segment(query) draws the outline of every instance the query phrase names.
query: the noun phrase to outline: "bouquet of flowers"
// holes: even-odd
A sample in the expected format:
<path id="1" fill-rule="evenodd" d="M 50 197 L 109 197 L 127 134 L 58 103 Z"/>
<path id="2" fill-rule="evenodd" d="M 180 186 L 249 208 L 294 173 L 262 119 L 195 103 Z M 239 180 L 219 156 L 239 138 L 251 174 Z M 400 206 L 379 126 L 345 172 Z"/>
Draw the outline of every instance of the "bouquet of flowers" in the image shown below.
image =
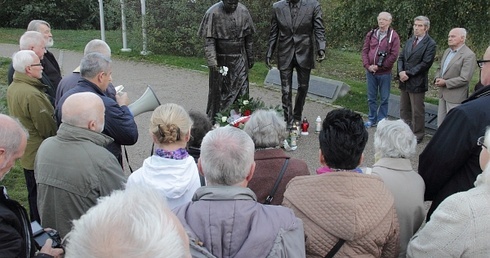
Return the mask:
<path id="1" fill-rule="evenodd" d="M 265 104 L 262 100 L 258 99 L 250 98 L 248 94 L 242 96 L 234 103 L 228 108 L 216 114 L 215 119 L 217 125 L 222 126 L 230 125 L 239 128 L 243 128 L 244 124 L 248 121 L 249 117 L 255 110 L 262 109 L 266 108 Z M 280 110 L 278 105 L 273 109 Z"/>

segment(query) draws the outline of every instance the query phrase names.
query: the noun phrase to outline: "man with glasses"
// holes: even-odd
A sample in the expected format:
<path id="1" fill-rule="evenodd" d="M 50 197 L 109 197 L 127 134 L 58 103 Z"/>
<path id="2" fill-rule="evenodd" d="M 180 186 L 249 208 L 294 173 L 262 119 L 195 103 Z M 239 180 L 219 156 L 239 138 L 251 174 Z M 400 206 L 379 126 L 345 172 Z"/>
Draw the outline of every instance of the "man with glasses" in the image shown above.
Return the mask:
<path id="1" fill-rule="evenodd" d="M 27 31 L 20 37 L 19 44 L 19 50 L 33 50 L 40 60 L 44 59 L 46 49 L 44 36 L 40 32 L 34 31 Z M 42 76 L 38 78 L 43 84 L 47 86 L 42 89 L 46 94 L 53 107 L 54 107 L 56 90 L 57 85 L 53 85 L 48 76 L 44 71 L 44 64 L 41 73 Z M 15 70 L 12 64 L 10 65 L 7 77 L 7 81 L 9 85 L 12 83 Z"/>
<path id="2" fill-rule="evenodd" d="M 449 48 L 446 49 L 442 57 L 440 67 L 437 69 L 434 81 L 435 86 L 438 87 L 438 96 L 439 98 L 437 124 L 440 126 L 446 115 L 451 109 L 457 106 L 468 97 L 469 84 L 473 76 L 476 66 L 476 57 L 473 51 L 465 45 L 467 31 L 463 28 L 453 28 L 448 35 L 448 42 Z"/>
<path id="3" fill-rule="evenodd" d="M 478 143 L 478 137 L 484 135 L 486 129 L 490 124 L 490 86 L 490 63 L 490 47 L 488 47 L 484 55 L 483 60 L 476 61 L 481 70 L 481 83 L 486 86 L 477 91 L 467 99 L 460 105 L 452 109 L 448 114 L 425 149 L 419 157 L 419 174 L 423 177 L 426 186 L 425 199 L 433 202 L 427 215 L 427 220 L 429 220 L 431 215 L 440 203 L 447 197 L 457 192 L 465 191 L 473 187 L 476 178 L 482 171 L 479 165 L 479 155 L 481 148 Z"/>
<path id="4" fill-rule="evenodd" d="M 13 55 L 12 61 L 14 70 L 13 81 L 9 86 L 7 90 L 7 102 L 10 115 L 17 118 L 28 131 L 29 136 L 25 153 L 20 160 L 21 166 L 23 167 L 28 193 L 28 198 L 31 222 L 36 220 L 41 223 L 37 207 L 37 191 L 36 182 L 34 174 L 34 161 L 39 147 L 44 139 L 56 134 L 56 124 L 53 118 L 54 113 L 54 109 L 44 91 L 47 86 L 39 80 L 42 76 L 43 67 L 37 54 L 31 50 L 22 50 Z"/>

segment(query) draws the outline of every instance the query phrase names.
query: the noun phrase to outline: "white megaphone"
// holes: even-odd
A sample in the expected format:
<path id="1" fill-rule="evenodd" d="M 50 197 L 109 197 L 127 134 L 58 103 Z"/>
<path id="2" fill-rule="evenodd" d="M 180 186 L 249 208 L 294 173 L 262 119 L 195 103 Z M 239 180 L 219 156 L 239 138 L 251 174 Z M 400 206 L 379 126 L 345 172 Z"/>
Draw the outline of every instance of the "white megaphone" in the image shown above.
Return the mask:
<path id="1" fill-rule="evenodd" d="M 152 111 L 159 106 L 160 106 L 160 102 L 151 87 L 148 85 L 146 90 L 141 97 L 134 102 L 129 105 L 128 106 L 128 107 L 133 115 L 134 116 L 136 116 L 142 113 Z"/>

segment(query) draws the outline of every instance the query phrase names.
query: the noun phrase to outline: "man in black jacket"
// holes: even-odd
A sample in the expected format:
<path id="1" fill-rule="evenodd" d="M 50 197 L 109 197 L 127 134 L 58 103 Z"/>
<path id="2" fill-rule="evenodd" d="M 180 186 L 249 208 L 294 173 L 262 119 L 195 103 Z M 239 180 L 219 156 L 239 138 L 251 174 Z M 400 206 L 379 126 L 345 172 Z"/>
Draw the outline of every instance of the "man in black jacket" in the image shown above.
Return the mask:
<path id="1" fill-rule="evenodd" d="M 39 32 L 43 35 L 46 42 L 46 48 L 45 52 L 44 57 L 41 61 L 44 69 L 43 71 L 48 77 L 54 87 L 55 93 L 57 87 L 59 83 L 62 78 L 61 74 L 61 70 L 57 61 L 53 54 L 47 49 L 52 47 L 54 43 L 53 38 L 51 31 L 51 27 L 49 23 L 43 20 L 32 20 L 27 27 L 27 31 L 35 31 Z"/>
<path id="2" fill-rule="evenodd" d="M 427 215 L 427 220 L 429 220 L 432 213 L 445 198 L 457 192 L 468 190 L 473 187 L 477 176 L 482 172 L 479 163 L 479 156 L 482 148 L 477 144 L 477 139 L 485 134 L 486 129 L 490 122 L 490 75 L 490 46 L 485 52 L 483 60 L 476 61 L 481 69 L 481 81 L 483 85 L 487 85 L 477 91 L 460 105 L 450 111 L 438 129 L 433 137 L 419 157 L 419 165 L 418 170 L 425 182 L 426 187 L 425 194 L 425 199 L 433 202 Z"/>
<path id="3" fill-rule="evenodd" d="M 36 257 L 60 257 L 63 253 L 63 248 L 51 248 L 52 240 L 48 239 L 38 255 L 35 255 L 36 250 L 28 216 L 26 210 L 17 202 L 8 197 L 6 188 L 0 185 L 0 257 L 19 257 L 23 258 Z M 6 115 L 0 114 L 0 182 L 14 165 L 16 160 L 23 156 L 27 142 L 28 134 L 24 127 L 16 120 Z"/>
<path id="4" fill-rule="evenodd" d="M 427 33 L 430 26 L 430 22 L 428 18 L 424 16 L 418 16 L 414 19 L 413 32 L 414 36 L 408 40 L 400 53 L 398 61 L 398 68 L 400 95 L 400 117 L 409 125 L 416 136 L 418 144 L 422 141 L 425 133 L 425 108 L 424 104 L 425 92 L 428 91 L 428 72 L 433 63 L 436 52 L 436 43 Z"/>

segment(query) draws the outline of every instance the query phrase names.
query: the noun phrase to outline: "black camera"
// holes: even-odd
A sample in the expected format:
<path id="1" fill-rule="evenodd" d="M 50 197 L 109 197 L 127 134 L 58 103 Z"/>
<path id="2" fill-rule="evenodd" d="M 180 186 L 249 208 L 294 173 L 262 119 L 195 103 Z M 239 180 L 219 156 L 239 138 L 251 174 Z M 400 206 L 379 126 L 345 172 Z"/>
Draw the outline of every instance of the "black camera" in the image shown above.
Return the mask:
<path id="1" fill-rule="evenodd" d="M 61 238 L 59 234 L 56 230 L 51 230 L 45 231 L 37 221 L 33 221 L 31 224 L 31 227 L 36 244 L 36 248 L 37 247 L 39 251 L 45 243 L 48 238 L 52 239 L 52 248 L 62 248 L 62 242 Z"/>
<path id="2" fill-rule="evenodd" d="M 382 67 L 386 56 L 387 56 L 387 53 L 384 51 L 382 51 L 378 53 L 379 58 L 377 64 L 375 64 L 379 67 Z"/>

